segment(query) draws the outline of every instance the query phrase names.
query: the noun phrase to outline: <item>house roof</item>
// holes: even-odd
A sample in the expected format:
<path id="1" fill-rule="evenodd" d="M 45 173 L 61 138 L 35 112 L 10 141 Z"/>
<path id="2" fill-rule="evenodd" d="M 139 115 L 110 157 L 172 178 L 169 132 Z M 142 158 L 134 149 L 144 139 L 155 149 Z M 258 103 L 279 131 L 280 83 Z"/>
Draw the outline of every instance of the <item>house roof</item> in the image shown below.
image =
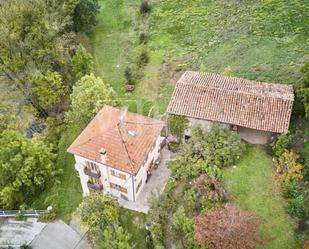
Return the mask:
<path id="1" fill-rule="evenodd" d="M 228 77 L 218 74 L 187 71 L 182 76 L 177 83 L 168 107 L 168 113 L 182 115 L 189 117 L 214 121 L 236 125 L 254 129 L 279 133 L 284 133 L 288 131 L 289 124 L 294 98 L 292 86 L 280 84 L 271 84 L 265 83 L 233 77 Z"/>
<path id="2" fill-rule="evenodd" d="M 126 113 L 118 109 L 108 106 L 104 106 L 78 137 L 75 140 L 70 146 L 67 151 L 73 154 L 78 155 L 97 162 L 102 163 L 100 157 L 100 149 L 105 149 L 107 155 L 105 164 L 116 169 L 126 172 L 132 175 L 136 174 L 140 168 L 144 165 L 146 158 L 153 147 L 164 125 L 163 121 L 158 120 L 142 116 L 134 113 L 126 112 Z"/>

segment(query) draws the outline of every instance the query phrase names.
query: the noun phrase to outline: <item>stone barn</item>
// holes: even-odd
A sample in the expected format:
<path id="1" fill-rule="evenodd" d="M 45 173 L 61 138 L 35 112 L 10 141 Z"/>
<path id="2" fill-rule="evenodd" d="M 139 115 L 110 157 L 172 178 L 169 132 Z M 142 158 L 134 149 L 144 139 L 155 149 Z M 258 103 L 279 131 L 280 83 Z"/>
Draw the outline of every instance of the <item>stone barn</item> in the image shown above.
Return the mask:
<path id="1" fill-rule="evenodd" d="M 185 133 L 189 138 L 192 125 L 199 124 L 204 132 L 209 130 L 213 122 L 218 122 L 224 126 L 229 126 L 233 129 L 238 131 L 241 137 L 249 143 L 258 144 L 263 144 L 267 142 L 272 134 L 284 133 L 288 132 L 289 125 L 294 98 L 292 85 L 274 84 L 265 83 L 233 77 L 229 77 L 217 74 L 200 72 L 186 71 L 178 81 L 175 88 L 167 110 L 167 114 L 173 114 L 186 116 L 190 124 Z"/>

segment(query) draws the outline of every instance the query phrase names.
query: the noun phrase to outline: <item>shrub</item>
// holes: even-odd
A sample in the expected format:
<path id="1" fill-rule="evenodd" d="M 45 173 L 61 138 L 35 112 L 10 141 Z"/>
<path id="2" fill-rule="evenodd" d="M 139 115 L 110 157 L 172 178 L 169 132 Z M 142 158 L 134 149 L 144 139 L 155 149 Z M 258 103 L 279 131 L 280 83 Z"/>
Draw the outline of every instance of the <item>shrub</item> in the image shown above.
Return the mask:
<path id="1" fill-rule="evenodd" d="M 169 141 L 168 144 L 168 148 L 171 152 L 176 153 L 179 149 L 180 146 L 178 142 L 174 141 Z"/>
<path id="2" fill-rule="evenodd" d="M 143 14 L 147 13 L 151 11 L 151 7 L 149 1 L 147 0 L 143 0 L 140 6 L 140 13 Z"/>
<path id="3" fill-rule="evenodd" d="M 227 201 L 227 194 L 221 184 L 219 180 L 213 177 L 211 177 L 205 174 L 202 174 L 204 175 L 200 175 L 197 179 L 195 179 L 193 184 L 196 190 L 200 197 L 209 201 L 214 202 L 222 202 Z"/>
<path id="4" fill-rule="evenodd" d="M 190 189 L 185 190 L 184 194 L 184 198 L 187 203 L 189 209 L 192 213 L 197 208 L 198 204 L 198 195 L 193 188 L 188 188 Z"/>
<path id="5" fill-rule="evenodd" d="M 236 133 L 226 129 L 222 129 L 218 127 L 214 127 L 207 134 L 203 134 L 200 128 L 196 128 L 193 133 L 193 135 L 189 141 L 184 147 L 183 152 L 174 159 L 167 163 L 172 172 L 173 177 L 177 179 L 183 179 L 192 177 L 196 177 L 204 173 L 208 174 L 214 177 L 221 177 L 221 169 L 223 167 L 230 166 L 238 162 L 244 150 L 244 146 Z M 175 125 L 179 125 L 177 121 Z"/>
<path id="6" fill-rule="evenodd" d="M 302 179 L 303 178 L 302 171 L 303 167 L 299 162 L 298 164 L 297 159 L 300 157 L 292 151 L 285 150 L 285 151 L 275 162 L 275 164 L 276 170 L 279 176 L 279 181 L 280 179 L 281 183 L 285 184 L 289 183 L 293 181 L 298 181 Z"/>
<path id="7" fill-rule="evenodd" d="M 144 51 L 141 51 L 139 58 L 138 64 L 141 68 L 141 66 L 145 66 L 149 61 L 149 59 L 148 52 L 146 50 L 142 50 Z"/>
<path id="8" fill-rule="evenodd" d="M 56 219 L 57 217 L 56 212 L 52 211 L 51 212 L 43 214 L 40 215 L 38 219 L 40 221 L 44 222 L 48 221 L 52 221 Z"/>
<path id="9" fill-rule="evenodd" d="M 306 200 L 303 194 L 299 194 L 297 197 L 293 198 L 292 198 L 288 200 L 287 211 L 290 215 L 295 217 L 302 218 L 308 217 L 309 213 L 308 201 L 307 203 Z"/>
<path id="10" fill-rule="evenodd" d="M 308 183 L 304 183 L 298 184 L 295 182 L 289 182 L 291 183 L 287 183 L 284 187 L 283 194 L 286 199 L 287 197 L 287 200 L 288 204 L 286 208 L 288 213 L 292 216 L 297 217 L 301 219 L 305 219 L 305 220 L 309 218 L 309 205 L 308 207 L 309 199 L 309 192 Z"/>
<path id="11" fill-rule="evenodd" d="M 273 142 L 271 144 L 272 150 L 275 155 L 279 157 L 279 156 L 283 154 L 286 149 L 288 149 L 288 147 L 291 141 L 291 136 L 288 134 L 282 134 L 278 136 L 277 136 Z"/>
<path id="12" fill-rule="evenodd" d="M 146 44 L 148 40 L 148 37 L 146 33 L 144 32 L 140 32 L 139 36 L 139 40 L 141 44 Z"/>
<path id="13" fill-rule="evenodd" d="M 126 67 L 124 74 L 125 75 L 126 83 L 126 84 L 130 85 L 134 85 L 136 83 L 135 79 L 136 81 L 132 68 L 128 67 Z"/>
<path id="14" fill-rule="evenodd" d="M 181 240 L 184 247 L 185 248 L 196 248 L 196 243 L 194 237 L 194 223 L 192 218 L 187 217 L 185 211 L 183 207 L 180 207 L 177 211 L 173 216 L 172 221 L 172 230 L 175 238 L 177 238 Z"/>
<path id="15" fill-rule="evenodd" d="M 24 212 L 21 210 L 19 210 L 16 215 L 15 218 L 17 220 L 22 221 L 20 220 L 24 220 L 27 218 L 24 216 Z"/>

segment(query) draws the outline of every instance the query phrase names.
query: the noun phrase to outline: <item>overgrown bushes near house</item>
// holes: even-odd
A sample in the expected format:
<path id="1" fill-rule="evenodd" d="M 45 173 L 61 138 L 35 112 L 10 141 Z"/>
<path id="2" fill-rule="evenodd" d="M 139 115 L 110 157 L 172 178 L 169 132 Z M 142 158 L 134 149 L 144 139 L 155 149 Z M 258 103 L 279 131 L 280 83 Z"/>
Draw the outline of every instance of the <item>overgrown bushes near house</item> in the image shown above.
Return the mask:
<path id="1" fill-rule="evenodd" d="M 277 171 L 279 179 L 283 185 L 287 184 L 293 181 L 300 181 L 303 177 L 302 172 L 303 166 L 299 163 L 297 161 L 299 157 L 299 156 L 292 151 L 285 150 L 282 155 L 277 158 L 275 162 L 276 171 Z"/>
<path id="2" fill-rule="evenodd" d="M 203 134 L 200 128 L 195 128 L 193 135 L 189 141 L 184 147 L 183 152 L 173 160 L 168 162 L 168 166 L 172 171 L 173 176 L 177 179 L 182 179 L 200 176 L 198 175 L 205 173 L 215 177 L 221 176 L 221 168 L 234 165 L 240 158 L 244 150 L 244 146 L 242 143 L 240 138 L 236 132 L 226 129 L 221 128 L 215 124 L 209 133 Z M 184 126 L 178 126 L 175 120 L 175 128 L 179 135 L 180 134 Z"/>
<path id="3" fill-rule="evenodd" d="M 199 127 L 194 129 L 193 134 L 191 138 L 177 157 L 168 162 L 168 166 L 172 171 L 173 185 L 166 190 L 164 194 L 154 201 L 148 215 L 148 221 L 155 248 L 167 248 L 196 249 L 209 248 L 206 244 L 198 244 L 195 235 L 194 227 L 195 217 L 201 215 L 206 214 L 214 208 L 219 208 L 228 201 L 228 196 L 220 182 L 221 174 L 221 168 L 232 165 L 237 162 L 244 148 L 238 135 L 231 131 L 214 126 L 210 132 L 204 135 Z M 181 134 L 182 127 L 176 126 L 174 134 Z M 210 150 L 210 146 L 210 142 L 217 150 Z M 175 121 L 180 116 L 173 116 Z M 208 154 L 203 153 L 207 150 Z"/>
<path id="4" fill-rule="evenodd" d="M 282 134 L 278 136 L 277 136 L 273 142 L 272 141 L 271 146 L 273 153 L 277 156 L 281 156 L 283 154 L 285 150 L 289 148 L 289 145 L 291 141 L 291 135 L 289 134 Z"/>

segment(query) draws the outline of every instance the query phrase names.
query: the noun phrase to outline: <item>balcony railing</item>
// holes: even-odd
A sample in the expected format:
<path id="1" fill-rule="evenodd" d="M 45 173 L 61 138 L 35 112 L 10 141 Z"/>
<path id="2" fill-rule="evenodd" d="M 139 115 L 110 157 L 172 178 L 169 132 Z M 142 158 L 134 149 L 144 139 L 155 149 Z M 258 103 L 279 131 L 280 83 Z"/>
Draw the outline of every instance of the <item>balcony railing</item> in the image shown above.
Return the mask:
<path id="1" fill-rule="evenodd" d="M 95 183 L 87 182 L 88 189 L 89 188 L 96 190 L 102 190 L 103 189 L 103 185 L 101 184 Z"/>
<path id="2" fill-rule="evenodd" d="M 88 170 L 86 167 L 84 170 L 84 174 L 95 178 L 100 178 L 101 176 L 101 172 L 99 171 L 93 172 L 95 171 Z"/>

